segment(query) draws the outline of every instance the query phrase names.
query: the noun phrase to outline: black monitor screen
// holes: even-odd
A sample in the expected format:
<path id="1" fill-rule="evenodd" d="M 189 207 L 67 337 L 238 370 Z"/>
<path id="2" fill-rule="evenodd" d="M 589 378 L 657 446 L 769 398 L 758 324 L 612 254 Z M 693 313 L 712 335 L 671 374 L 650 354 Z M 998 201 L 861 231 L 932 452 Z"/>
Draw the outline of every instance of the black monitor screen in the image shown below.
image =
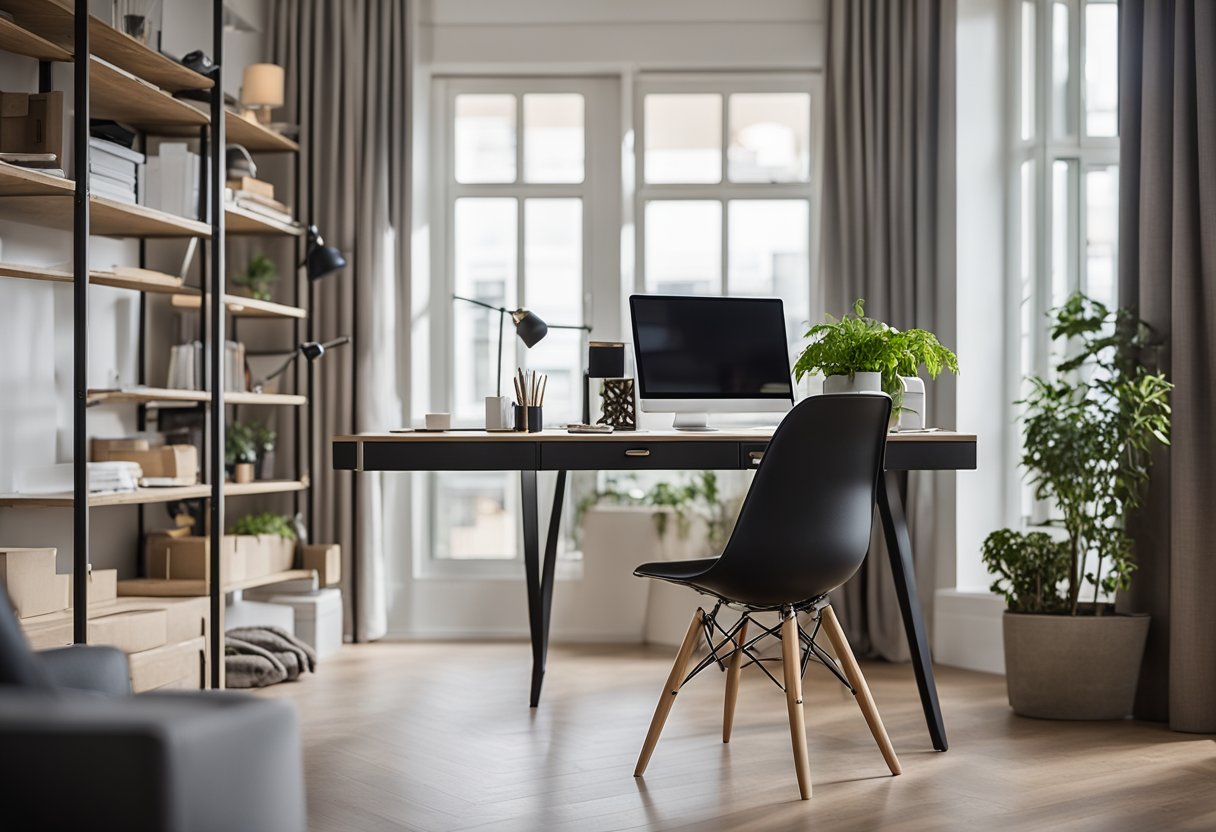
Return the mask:
<path id="1" fill-rule="evenodd" d="M 630 303 L 641 398 L 659 399 L 793 399 L 783 309 L 780 299 L 633 295 Z"/>

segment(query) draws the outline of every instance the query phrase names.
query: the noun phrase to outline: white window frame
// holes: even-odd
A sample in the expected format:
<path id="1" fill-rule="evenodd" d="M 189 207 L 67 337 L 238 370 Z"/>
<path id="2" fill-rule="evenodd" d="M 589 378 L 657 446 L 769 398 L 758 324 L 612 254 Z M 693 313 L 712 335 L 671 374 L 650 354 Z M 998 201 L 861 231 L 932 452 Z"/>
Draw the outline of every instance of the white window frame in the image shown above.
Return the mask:
<path id="1" fill-rule="evenodd" d="M 554 321 L 565 324 L 590 323 L 598 327 L 614 316 L 594 303 L 610 289 L 613 297 L 620 293 L 619 212 L 620 149 L 611 140 L 619 131 L 619 81 L 590 76 L 446 76 L 432 78 L 430 137 L 434 175 L 431 193 L 431 280 L 430 399 L 435 410 L 452 410 L 454 367 L 453 351 L 455 268 L 454 210 L 457 198 L 504 197 L 517 199 L 516 250 L 516 289 L 519 299 L 526 294 L 524 204 L 528 198 L 578 198 L 582 200 L 582 321 Z M 458 183 L 455 176 L 454 97 L 464 94 L 508 94 L 516 96 L 516 137 L 523 138 L 523 95 L 531 94 L 578 93 L 584 97 L 584 177 L 579 183 L 525 183 L 523 140 L 516 142 L 516 181 L 512 183 Z M 436 472 L 416 473 L 414 512 L 422 521 L 417 528 L 413 573 L 416 578 L 514 580 L 524 578 L 522 534 L 518 491 L 509 491 L 506 511 L 515 517 L 516 555 L 511 558 L 450 559 L 434 557 Z M 503 362 L 508 366 L 522 365 L 526 349 L 507 327 Z M 539 505 L 546 508 L 552 504 L 554 475 L 542 472 L 538 478 Z M 558 578 L 578 577 L 582 570 L 580 561 L 558 558 Z M 564 511 L 574 511 L 573 501 L 568 496 Z M 548 515 L 540 517 L 543 529 Z"/>
<path id="2" fill-rule="evenodd" d="M 822 186 L 822 104 L 823 78 L 821 72 L 751 72 L 747 73 L 649 73 L 638 76 L 634 84 L 633 113 L 635 158 L 633 191 L 634 229 L 635 239 L 632 292 L 645 292 L 645 209 L 648 202 L 667 200 L 719 201 L 721 208 L 720 294 L 725 295 L 729 273 L 729 235 L 727 202 L 738 199 L 761 200 L 803 199 L 808 201 L 808 246 L 809 316 L 813 321 L 822 315 L 821 288 L 819 278 L 819 222 Z M 728 179 L 728 152 L 730 136 L 728 96 L 734 93 L 780 93 L 785 92 L 807 93 L 810 97 L 809 177 L 807 182 L 769 183 L 734 183 Z M 646 183 L 645 178 L 645 134 L 644 103 L 646 94 L 716 94 L 722 97 L 721 142 L 721 181 L 714 183 Z"/>

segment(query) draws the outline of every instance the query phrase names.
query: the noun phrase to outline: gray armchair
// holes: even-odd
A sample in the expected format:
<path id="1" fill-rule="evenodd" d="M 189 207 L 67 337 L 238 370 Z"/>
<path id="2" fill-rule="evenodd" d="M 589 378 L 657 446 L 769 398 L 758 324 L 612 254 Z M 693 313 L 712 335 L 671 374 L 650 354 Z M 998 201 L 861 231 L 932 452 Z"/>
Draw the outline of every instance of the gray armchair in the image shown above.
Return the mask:
<path id="1" fill-rule="evenodd" d="M 306 827 L 299 733 L 294 709 L 289 703 L 227 692 L 172 692 L 131 695 L 125 655 L 113 648 L 89 646 L 34 653 L 26 642 L 4 592 L 0 588 L 0 828 L 16 830 L 122 829 L 126 832 L 299 832 Z"/>

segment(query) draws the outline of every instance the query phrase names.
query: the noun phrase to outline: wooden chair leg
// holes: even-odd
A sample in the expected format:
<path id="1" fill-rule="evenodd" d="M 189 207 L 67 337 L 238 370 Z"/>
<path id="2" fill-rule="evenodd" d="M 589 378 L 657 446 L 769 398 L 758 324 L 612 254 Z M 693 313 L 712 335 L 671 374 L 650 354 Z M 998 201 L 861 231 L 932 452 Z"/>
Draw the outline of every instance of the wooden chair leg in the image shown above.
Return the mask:
<path id="1" fill-rule="evenodd" d="M 675 661 L 655 711 L 642 749 L 635 768 L 634 777 L 642 776 L 652 755 L 668 715 L 681 686 L 686 673 L 688 664 L 701 631 L 702 624 L 705 614 L 702 608 L 698 608 L 693 617 L 686 635 L 677 654 Z"/>
<path id="2" fill-rule="evenodd" d="M 736 636 L 738 647 L 732 656 L 727 670 L 723 722 L 723 743 L 729 743 L 732 733 L 743 654 L 741 647 L 746 641 L 749 620 L 745 618 Z"/>
<path id="3" fill-rule="evenodd" d="M 810 799 L 812 791 L 803 707 L 801 649 L 796 613 L 791 610 L 782 623 L 782 657 L 784 681 L 795 765 L 800 794 L 803 800 Z"/>
<path id="4" fill-rule="evenodd" d="M 901 767 L 864 677 L 831 606 L 826 606 L 820 612 L 822 628 L 826 633 L 845 674 L 854 689 L 856 700 L 875 740 L 892 774 L 898 776 L 901 772 Z"/>

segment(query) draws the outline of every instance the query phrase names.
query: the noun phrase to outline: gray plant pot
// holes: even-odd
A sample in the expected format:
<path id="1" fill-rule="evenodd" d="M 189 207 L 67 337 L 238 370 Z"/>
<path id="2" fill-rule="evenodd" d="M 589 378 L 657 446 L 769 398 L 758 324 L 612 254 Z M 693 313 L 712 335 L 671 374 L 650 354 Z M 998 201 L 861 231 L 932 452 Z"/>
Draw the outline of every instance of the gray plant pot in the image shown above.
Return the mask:
<path id="1" fill-rule="evenodd" d="M 1150 620 L 1148 615 L 1109 615 L 1097 616 L 1037 615 L 1005 612 L 1003 622 L 1006 674 L 1009 702 L 1014 711 L 1023 716 L 1048 719 L 1083 720 L 1121 719 L 1131 714 Z"/>

